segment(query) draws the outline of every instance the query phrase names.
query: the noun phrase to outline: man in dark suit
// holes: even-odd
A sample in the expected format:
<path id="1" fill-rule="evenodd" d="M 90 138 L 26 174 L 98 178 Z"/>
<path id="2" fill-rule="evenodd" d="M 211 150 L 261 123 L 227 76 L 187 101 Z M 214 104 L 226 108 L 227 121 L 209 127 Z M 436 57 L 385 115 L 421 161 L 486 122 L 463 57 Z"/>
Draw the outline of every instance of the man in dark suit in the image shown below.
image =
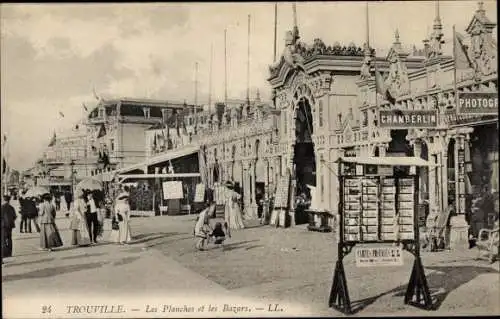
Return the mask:
<path id="1" fill-rule="evenodd" d="M 3 202 L 1 208 L 1 218 L 2 236 L 1 234 L 2 240 L 2 264 L 4 257 L 12 257 L 12 231 L 15 227 L 15 221 L 17 217 L 14 208 L 10 204 L 10 196 L 6 194 L 3 198 Z"/>

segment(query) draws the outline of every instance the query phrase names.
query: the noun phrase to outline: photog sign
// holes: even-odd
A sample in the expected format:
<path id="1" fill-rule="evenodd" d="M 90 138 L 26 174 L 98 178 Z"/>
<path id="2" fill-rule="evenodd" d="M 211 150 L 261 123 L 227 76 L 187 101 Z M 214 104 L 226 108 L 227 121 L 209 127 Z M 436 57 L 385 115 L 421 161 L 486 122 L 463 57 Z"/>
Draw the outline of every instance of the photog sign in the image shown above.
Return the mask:
<path id="1" fill-rule="evenodd" d="M 458 114 L 498 114 L 498 93 L 463 92 L 458 94 L 458 106 L 457 110 Z"/>
<path id="2" fill-rule="evenodd" d="M 411 128 L 433 128 L 437 126 L 437 110 L 379 110 L 379 127 L 388 128 L 402 128 L 406 129 Z"/>

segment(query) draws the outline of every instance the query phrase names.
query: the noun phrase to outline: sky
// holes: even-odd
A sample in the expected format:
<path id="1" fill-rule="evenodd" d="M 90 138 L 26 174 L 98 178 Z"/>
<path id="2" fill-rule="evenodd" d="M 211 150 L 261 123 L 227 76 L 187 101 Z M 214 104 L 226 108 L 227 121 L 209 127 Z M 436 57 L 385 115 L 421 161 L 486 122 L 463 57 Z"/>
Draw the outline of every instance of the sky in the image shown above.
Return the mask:
<path id="1" fill-rule="evenodd" d="M 213 55 L 212 100 L 224 100 L 224 28 L 227 33 L 228 97 L 233 98 L 245 98 L 247 83 L 246 67 L 247 53 L 248 15 L 251 15 L 250 34 L 250 79 L 251 97 L 258 89 L 263 99 L 269 98 L 270 88 L 266 81 L 269 74 L 268 67 L 273 61 L 274 17 L 274 2 L 238 3 L 54 4 L 0 4 L 1 36 L 1 130 L 7 137 L 6 156 L 10 166 L 21 171 L 31 167 L 50 141 L 53 132 L 61 132 L 73 126 L 84 114 L 82 103 L 92 107 L 96 102 L 92 90 L 105 97 L 137 97 L 195 102 L 195 63 L 198 63 L 198 102 L 204 102 L 208 99 L 211 50 Z M 297 6 L 297 19 L 302 42 L 311 44 L 315 38 L 321 38 L 328 46 L 338 42 L 345 46 L 352 42 L 361 46 L 366 38 L 365 2 L 299 2 Z M 415 45 L 421 49 L 423 39 L 429 35 L 435 14 L 435 2 L 408 1 L 404 2 L 369 2 L 370 43 L 377 51 L 377 55 L 385 55 L 393 42 L 395 30 L 399 31 L 401 42 L 408 47 Z M 477 8 L 477 1 L 440 1 L 440 13 L 446 39 L 451 43 L 452 26 L 463 33 Z M 277 49 L 279 54 L 283 50 L 285 31 L 293 27 L 292 3 L 278 3 Z M 496 23 L 496 1 L 484 1 L 487 16 Z"/>

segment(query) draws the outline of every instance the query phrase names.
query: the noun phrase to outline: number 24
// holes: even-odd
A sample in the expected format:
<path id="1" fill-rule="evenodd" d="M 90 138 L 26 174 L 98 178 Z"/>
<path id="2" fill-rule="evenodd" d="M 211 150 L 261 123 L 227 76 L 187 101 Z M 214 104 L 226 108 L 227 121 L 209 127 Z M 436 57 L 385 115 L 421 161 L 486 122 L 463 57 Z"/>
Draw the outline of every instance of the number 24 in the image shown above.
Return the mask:
<path id="1" fill-rule="evenodd" d="M 50 313 L 52 312 L 51 305 L 47 306 L 42 306 L 42 313 Z"/>

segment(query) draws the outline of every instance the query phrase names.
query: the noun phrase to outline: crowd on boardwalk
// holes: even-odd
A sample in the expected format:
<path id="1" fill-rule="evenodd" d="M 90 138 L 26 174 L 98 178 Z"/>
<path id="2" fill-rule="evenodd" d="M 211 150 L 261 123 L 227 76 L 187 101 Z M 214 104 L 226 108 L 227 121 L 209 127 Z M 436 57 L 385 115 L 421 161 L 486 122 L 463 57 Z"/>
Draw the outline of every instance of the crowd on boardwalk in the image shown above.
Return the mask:
<path id="1" fill-rule="evenodd" d="M 129 203 L 130 192 L 126 185 L 118 190 L 111 212 L 106 208 L 103 190 L 88 190 L 76 188 L 73 194 L 55 195 L 47 192 L 34 195 L 29 191 L 22 191 L 17 198 L 19 205 L 12 205 L 10 195 L 4 195 L 1 209 L 2 219 L 2 263 L 4 258 L 13 256 L 12 234 L 16 227 L 16 220 L 19 213 L 21 220 L 19 227 L 19 233 L 27 233 L 38 232 L 40 237 L 40 251 L 55 251 L 66 244 L 76 247 L 91 246 L 101 242 L 109 242 L 124 245 L 130 244 L 132 240 L 130 224 L 131 210 Z M 216 209 L 216 203 L 212 195 L 207 195 L 204 203 L 196 213 L 198 214 L 195 222 L 193 234 L 196 239 L 195 248 L 204 251 L 212 240 L 216 246 L 222 246 L 227 237 L 231 237 L 231 231 L 246 228 L 243 222 L 242 199 L 232 182 L 226 182 L 222 208 Z M 63 243 L 57 223 L 58 214 L 65 214 L 61 217 L 69 219 L 69 229 L 71 233 L 71 243 Z M 108 236 L 104 236 L 104 224 L 106 217 L 111 218 L 111 230 Z M 66 206 L 61 208 L 61 199 L 65 202 Z"/>
<path id="2" fill-rule="evenodd" d="M 71 245 L 76 247 L 93 245 L 105 241 L 125 245 L 129 243 L 132 239 L 129 221 L 130 217 L 129 194 L 126 189 L 121 190 L 115 200 L 115 204 L 110 217 L 112 228 L 108 238 L 104 238 L 104 223 L 106 212 L 102 191 L 89 191 L 76 189 L 72 206 L 71 201 L 67 201 L 67 212 L 64 216 L 70 220 L 69 227 L 71 234 Z M 17 198 L 19 202 L 18 212 L 21 217 L 19 233 L 32 233 L 32 223 L 34 226 L 34 230 L 40 234 L 40 250 L 49 251 L 56 250 L 64 245 L 56 221 L 57 214 L 62 212 L 59 199 L 48 192 L 33 196 L 25 191 Z M 12 234 L 16 226 L 17 215 L 16 210 L 11 204 L 11 199 L 10 195 L 4 195 L 2 199 L 1 215 L 2 239 L 2 263 L 4 258 L 13 256 Z"/>

